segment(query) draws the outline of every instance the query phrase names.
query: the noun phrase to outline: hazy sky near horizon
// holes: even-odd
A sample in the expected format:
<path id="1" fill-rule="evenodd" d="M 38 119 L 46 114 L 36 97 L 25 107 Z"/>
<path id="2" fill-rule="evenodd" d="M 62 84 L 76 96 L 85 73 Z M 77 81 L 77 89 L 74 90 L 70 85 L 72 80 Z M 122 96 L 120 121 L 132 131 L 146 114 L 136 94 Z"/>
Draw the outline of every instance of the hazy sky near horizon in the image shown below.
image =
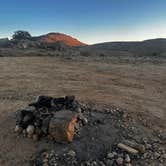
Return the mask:
<path id="1" fill-rule="evenodd" d="M 50 32 L 61 32 L 72 36 L 79 39 L 81 41 L 90 44 L 109 41 L 120 41 L 141 40 L 153 38 L 166 38 L 166 0 L 26 0 L 28 1 L 20 0 L 6 0 L 1 2 L 0 9 L 0 37 L 11 37 L 14 31 L 19 30 L 25 30 L 29 31 L 33 35 L 37 35 L 44 34 Z"/>

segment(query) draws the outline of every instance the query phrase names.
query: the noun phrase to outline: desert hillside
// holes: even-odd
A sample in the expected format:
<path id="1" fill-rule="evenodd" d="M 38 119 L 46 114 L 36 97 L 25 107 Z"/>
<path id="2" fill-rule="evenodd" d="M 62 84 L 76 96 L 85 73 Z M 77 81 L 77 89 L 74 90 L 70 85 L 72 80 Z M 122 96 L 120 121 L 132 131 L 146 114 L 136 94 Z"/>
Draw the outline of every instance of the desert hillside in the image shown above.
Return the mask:
<path id="1" fill-rule="evenodd" d="M 109 42 L 96 44 L 88 46 L 87 46 L 83 49 L 86 50 L 93 52 L 97 52 L 101 54 L 110 55 L 129 55 L 129 54 L 134 56 L 165 56 L 166 54 L 166 39 L 149 39 L 151 40 L 147 40 L 138 42 L 130 41 L 132 42 Z"/>
<path id="2" fill-rule="evenodd" d="M 10 49 L 12 49 L 11 53 L 7 54 L 10 55 L 14 56 L 18 55 L 17 52 L 23 51 L 22 54 L 26 54 L 27 56 L 27 52 L 31 52 L 33 49 L 33 51 L 35 55 L 42 52 L 47 52 L 51 50 L 53 55 L 68 55 L 70 54 L 80 56 L 78 55 L 85 56 L 112 56 L 114 57 L 119 56 L 126 57 L 130 56 L 135 57 L 165 57 L 166 55 L 166 39 L 162 38 L 140 41 L 122 42 L 124 41 L 118 42 L 109 42 L 101 43 L 90 45 L 88 45 L 68 35 L 60 33 L 49 33 L 44 35 L 38 36 L 32 36 L 28 33 L 30 32 L 22 31 L 16 31 L 14 34 L 12 39 L 10 40 L 7 38 L 0 39 L 0 51 L 3 52 L 3 51 L 10 52 Z M 0 56 L 6 56 L 5 52 L 4 54 Z M 46 53 L 42 54 L 45 55 L 49 55 Z"/>

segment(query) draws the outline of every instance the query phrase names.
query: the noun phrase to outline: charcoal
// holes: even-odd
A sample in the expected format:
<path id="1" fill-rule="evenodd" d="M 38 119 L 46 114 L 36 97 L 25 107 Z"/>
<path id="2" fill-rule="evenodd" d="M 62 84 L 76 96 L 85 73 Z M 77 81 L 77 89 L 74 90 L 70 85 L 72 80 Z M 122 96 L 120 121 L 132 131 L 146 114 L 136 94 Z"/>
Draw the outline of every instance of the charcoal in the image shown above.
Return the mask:
<path id="1" fill-rule="evenodd" d="M 52 108 L 55 110 L 53 111 L 58 111 L 64 109 L 65 105 L 65 98 L 63 97 L 59 97 L 61 98 L 54 98 L 52 101 Z"/>
<path id="2" fill-rule="evenodd" d="M 23 119 L 23 115 L 22 111 L 18 111 L 16 115 L 16 125 L 21 125 Z"/>
<path id="3" fill-rule="evenodd" d="M 55 98 L 47 96 L 39 96 L 34 103 L 29 104 L 28 107 L 25 108 L 17 113 L 16 126 L 16 131 L 19 131 L 19 128 L 25 131 L 24 135 L 28 137 L 28 138 L 32 138 L 34 134 L 34 137 L 35 141 L 37 137 L 50 135 L 55 137 L 53 138 L 61 141 L 61 140 L 60 136 L 62 133 L 63 136 L 62 141 L 72 141 L 75 130 L 75 128 L 77 121 L 77 113 L 81 111 L 80 107 L 74 96 L 70 96 Z M 60 135 L 56 135 L 56 130 L 63 130 L 59 132 L 58 132 Z M 52 125 L 49 124 L 52 122 Z M 54 124 L 56 125 L 54 128 Z"/>
<path id="4" fill-rule="evenodd" d="M 63 97 L 59 97 L 61 98 L 54 98 L 52 101 L 54 106 L 55 105 L 60 104 L 65 105 L 65 98 Z"/>
<path id="5" fill-rule="evenodd" d="M 51 107 L 51 103 L 53 98 L 48 96 L 39 96 L 37 101 L 33 103 L 29 104 L 29 106 L 33 106 L 38 109 L 44 107 L 50 108 Z"/>
<path id="6" fill-rule="evenodd" d="M 47 134 L 48 133 L 48 129 L 50 121 L 52 117 L 53 116 L 48 116 L 47 118 L 43 119 L 42 128 L 41 129 L 44 134 Z"/>
<path id="7" fill-rule="evenodd" d="M 75 96 L 66 96 L 65 99 L 66 109 L 70 109 L 73 105 L 74 99 L 75 101 Z"/>
<path id="8" fill-rule="evenodd" d="M 21 123 L 21 125 L 24 127 L 22 128 L 26 128 L 29 124 L 33 124 L 34 118 L 33 114 L 28 114 L 26 115 L 25 115 Z"/>
<path id="9" fill-rule="evenodd" d="M 69 107 L 68 105 L 69 108 L 67 109 L 71 109 L 70 110 L 78 113 L 81 112 L 81 109 L 77 101 L 72 101 L 74 102 L 70 103 Z"/>

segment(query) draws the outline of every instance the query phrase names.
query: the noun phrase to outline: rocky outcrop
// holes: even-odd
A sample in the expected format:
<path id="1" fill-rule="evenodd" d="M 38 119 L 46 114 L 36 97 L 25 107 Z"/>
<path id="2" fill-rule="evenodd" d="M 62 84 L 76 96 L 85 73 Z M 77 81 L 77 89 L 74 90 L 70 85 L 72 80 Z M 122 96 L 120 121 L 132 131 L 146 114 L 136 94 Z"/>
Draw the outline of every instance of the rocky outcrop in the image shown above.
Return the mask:
<path id="1" fill-rule="evenodd" d="M 76 39 L 68 35 L 60 33 L 48 33 L 48 34 L 37 37 L 34 37 L 34 39 L 45 43 L 50 43 L 61 42 L 68 46 L 83 46 L 87 44 L 83 43 Z"/>

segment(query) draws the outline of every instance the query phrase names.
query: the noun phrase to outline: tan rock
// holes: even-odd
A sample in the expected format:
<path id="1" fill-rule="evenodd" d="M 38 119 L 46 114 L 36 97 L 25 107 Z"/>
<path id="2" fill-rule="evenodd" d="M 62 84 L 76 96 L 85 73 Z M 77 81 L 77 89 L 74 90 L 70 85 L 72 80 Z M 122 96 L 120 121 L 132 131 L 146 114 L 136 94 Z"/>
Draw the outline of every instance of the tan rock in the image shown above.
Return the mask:
<path id="1" fill-rule="evenodd" d="M 72 142 L 75 131 L 75 129 L 77 118 L 77 113 L 69 111 L 59 111 L 61 112 L 56 112 L 54 116 L 51 120 L 49 126 L 49 134 L 53 137 L 55 141 L 60 142 Z"/>
<path id="2" fill-rule="evenodd" d="M 135 141 L 128 140 L 124 140 L 123 143 L 129 146 L 138 150 L 139 152 L 144 153 L 145 153 L 146 148 L 145 147 L 144 145 L 136 143 Z"/>
<path id="3" fill-rule="evenodd" d="M 23 128 L 18 125 L 16 125 L 14 131 L 16 133 L 20 134 L 23 130 Z"/>
<path id="4" fill-rule="evenodd" d="M 33 139 L 33 135 L 31 134 L 27 134 L 27 138 Z"/>
<path id="5" fill-rule="evenodd" d="M 128 152 L 132 154 L 138 154 L 139 152 L 139 151 L 129 146 L 122 143 L 119 143 L 117 146 L 121 149 Z"/>

